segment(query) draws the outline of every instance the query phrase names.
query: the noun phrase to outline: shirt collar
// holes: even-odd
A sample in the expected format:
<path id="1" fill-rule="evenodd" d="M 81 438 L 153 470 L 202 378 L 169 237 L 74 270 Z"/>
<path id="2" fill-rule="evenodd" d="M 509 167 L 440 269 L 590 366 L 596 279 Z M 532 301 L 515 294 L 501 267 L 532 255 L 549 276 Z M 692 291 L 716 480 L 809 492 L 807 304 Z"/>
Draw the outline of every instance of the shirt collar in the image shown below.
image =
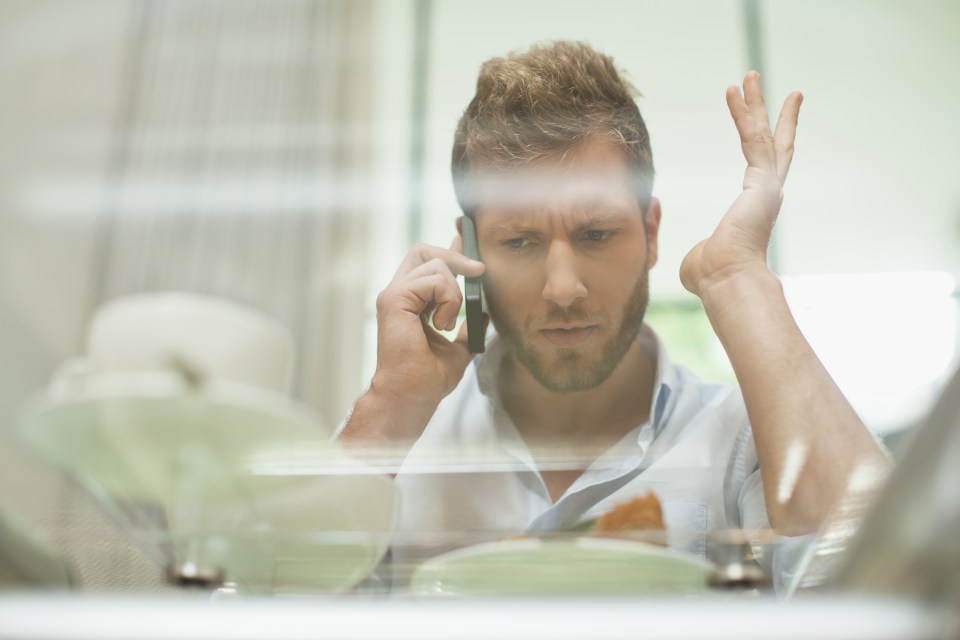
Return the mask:
<path id="1" fill-rule="evenodd" d="M 651 405 L 651 423 L 656 434 L 660 432 L 672 413 L 681 390 L 682 380 L 678 366 L 672 361 L 662 340 L 648 325 L 644 324 L 638 337 L 643 347 L 643 341 L 647 342 L 648 354 L 655 350 L 656 356 L 656 366 L 655 381 Z"/>

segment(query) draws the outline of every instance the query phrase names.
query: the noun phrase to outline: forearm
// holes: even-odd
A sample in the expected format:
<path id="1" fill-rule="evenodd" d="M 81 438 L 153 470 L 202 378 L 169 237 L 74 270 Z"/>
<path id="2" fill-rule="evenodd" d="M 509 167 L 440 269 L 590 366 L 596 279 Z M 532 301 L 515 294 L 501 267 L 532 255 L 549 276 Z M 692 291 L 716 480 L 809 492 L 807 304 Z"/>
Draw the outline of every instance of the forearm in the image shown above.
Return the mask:
<path id="1" fill-rule="evenodd" d="M 781 283 L 771 271 L 759 270 L 729 277 L 700 291 L 708 316 L 730 359 L 742 391 L 752 427 L 764 484 L 765 499 L 771 524 L 786 534 L 801 534 L 817 529 L 846 490 L 852 473 L 863 465 L 887 466 L 887 458 L 827 372 L 800 331 L 787 305 Z"/>

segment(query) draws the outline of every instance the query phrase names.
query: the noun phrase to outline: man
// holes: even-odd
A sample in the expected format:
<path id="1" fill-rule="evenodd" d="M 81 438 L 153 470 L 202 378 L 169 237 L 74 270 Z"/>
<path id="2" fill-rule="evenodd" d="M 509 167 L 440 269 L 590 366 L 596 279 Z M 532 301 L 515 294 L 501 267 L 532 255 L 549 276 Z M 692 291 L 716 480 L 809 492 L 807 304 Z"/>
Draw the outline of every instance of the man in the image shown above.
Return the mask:
<path id="1" fill-rule="evenodd" d="M 633 99 L 635 92 L 609 59 L 583 44 L 559 42 L 487 62 L 480 72 L 476 94 L 457 126 L 453 154 L 454 183 L 463 212 L 475 221 L 482 263 L 464 257 L 459 236 L 449 248 L 414 246 L 378 300 L 378 358 L 376 372 L 341 433 L 341 441 L 355 451 L 393 447 L 406 456 L 396 478 L 401 490 L 401 525 L 394 557 L 412 565 L 430 553 L 507 534 L 565 527 L 651 489 L 662 500 L 670 545 L 704 556 L 710 531 L 733 529 L 796 536 L 817 530 L 858 469 L 885 462 L 885 456 L 810 349 L 789 312 L 779 281 L 766 264 L 767 247 L 792 157 L 801 94 L 789 94 L 772 133 L 755 71 L 725 95 L 748 163 L 742 191 L 713 234 L 689 251 L 679 273 L 684 286 L 699 297 L 733 365 L 740 389 L 703 383 L 685 369 L 671 363 L 661 343 L 642 322 L 648 299 L 648 270 L 656 264 L 661 205 L 652 195 L 653 166 L 647 130 Z M 471 358 L 464 326 L 452 343 L 437 332 L 452 329 L 463 301 L 455 276 L 481 277 L 495 333 L 482 357 Z"/>

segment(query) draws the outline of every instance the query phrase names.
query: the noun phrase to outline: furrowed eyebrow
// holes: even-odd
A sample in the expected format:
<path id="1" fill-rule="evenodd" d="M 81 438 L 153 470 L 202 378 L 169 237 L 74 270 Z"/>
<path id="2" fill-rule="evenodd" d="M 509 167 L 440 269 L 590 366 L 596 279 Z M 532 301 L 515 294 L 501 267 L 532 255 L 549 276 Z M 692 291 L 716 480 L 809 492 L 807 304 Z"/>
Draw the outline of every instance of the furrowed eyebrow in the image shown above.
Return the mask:
<path id="1" fill-rule="evenodd" d="M 494 235 L 529 235 L 541 232 L 523 224 L 510 222 L 506 222 L 494 226 L 492 230 Z"/>
<path id="2" fill-rule="evenodd" d="M 572 226 L 577 233 L 594 227 L 615 226 L 623 223 L 625 216 L 619 213 L 590 213 L 576 217 L 580 219 Z M 544 232 L 542 229 L 532 227 L 521 222 L 508 221 L 495 225 L 492 229 L 493 234 L 499 236 L 510 236 L 533 235 Z"/>
<path id="3" fill-rule="evenodd" d="M 578 231 L 594 227 L 613 226 L 623 223 L 624 218 L 623 214 L 611 213 L 609 214 L 590 214 L 584 218 L 583 222 L 578 222 L 575 227 Z"/>

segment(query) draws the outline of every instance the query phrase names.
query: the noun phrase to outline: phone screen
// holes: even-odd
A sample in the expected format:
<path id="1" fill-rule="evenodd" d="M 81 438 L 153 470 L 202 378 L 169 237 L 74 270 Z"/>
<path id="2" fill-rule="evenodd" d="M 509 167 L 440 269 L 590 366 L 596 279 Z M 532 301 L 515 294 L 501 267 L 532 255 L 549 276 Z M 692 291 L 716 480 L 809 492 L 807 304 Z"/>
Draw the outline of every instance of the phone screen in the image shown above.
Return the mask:
<path id="1" fill-rule="evenodd" d="M 465 277 L 465 293 L 466 315 L 468 338 L 468 346 L 471 353 L 483 353 L 485 349 L 485 338 L 483 326 L 483 296 L 481 278 L 473 278 Z M 475 225 L 472 219 L 464 215 L 461 219 L 461 229 L 463 252 L 466 256 L 474 260 L 480 261 L 479 248 Z"/>

